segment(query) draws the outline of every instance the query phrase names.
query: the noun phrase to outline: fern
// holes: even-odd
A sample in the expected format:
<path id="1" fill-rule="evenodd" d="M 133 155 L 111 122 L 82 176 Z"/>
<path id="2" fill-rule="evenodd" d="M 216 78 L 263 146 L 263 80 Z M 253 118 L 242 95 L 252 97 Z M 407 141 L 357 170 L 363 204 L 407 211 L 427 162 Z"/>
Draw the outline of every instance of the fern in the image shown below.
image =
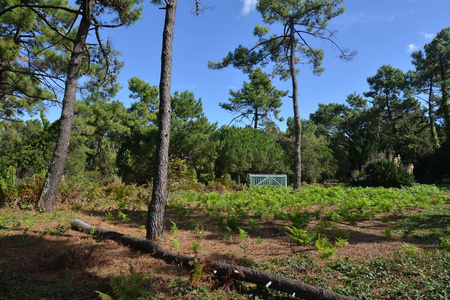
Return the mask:
<path id="1" fill-rule="evenodd" d="M 193 246 L 192 244 L 191 249 L 195 252 L 196 256 L 201 248 L 200 241 L 196 239 L 193 242 Z"/>
<path id="2" fill-rule="evenodd" d="M 198 258 L 195 258 L 194 261 L 194 267 L 192 270 L 191 274 L 190 279 L 192 283 L 197 281 L 198 280 L 202 277 L 202 273 L 203 271 L 202 266 L 199 261 Z"/>
<path id="3" fill-rule="evenodd" d="M 173 242 L 172 243 L 174 248 L 177 249 L 179 248 L 179 240 L 175 237 L 173 237 L 169 239 Z"/>
<path id="4" fill-rule="evenodd" d="M 173 234 L 177 234 L 179 230 L 176 224 L 176 223 L 171 220 L 170 221 L 172 225 L 171 228 Z"/>
<path id="5" fill-rule="evenodd" d="M 110 280 L 110 285 L 114 295 L 117 297 L 117 300 L 133 299 L 132 298 L 130 294 L 129 285 L 129 284 L 122 272 L 119 277 L 112 277 Z"/>
<path id="6" fill-rule="evenodd" d="M 338 248 L 341 248 L 345 246 L 349 245 L 348 241 L 347 239 L 339 238 L 339 236 L 335 242 L 335 246 Z"/>
<path id="7" fill-rule="evenodd" d="M 315 240 L 315 245 L 319 253 L 319 257 L 322 258 L 328 258 L 334 254 L 336 250 L 336 249 L 326 237 L 320 237 L 320 235 L 316 241 Z"/>
<path id="8" fill-rule="evenodd" d="M 244 240 L 248 238 L 249 237 L 248 233 L 244 230 L 238 227 L 239 233 L 239 238 L 242 240 Z"/>
<path id="9" fill-rule="evenodd" d="M 99 296 L 101 300 L 115 300 L 112 297 L 107 294 L 103 293 L 99 291 L 95 291 Z"/>
<path id="10" fill-rule="evenodd" d="M 130 221 L 131 219 L 124 213 L 119 210 L 118 213 L 118 219 L 123 222 Z"/>
<path id="11" fill-rule="evenodd" d="M 309 231 L 292 227 L 286 226 L 286 228 L 290 231 L 285 233 L 292 238 L 292 240 L 300 245 L 308 246 L 312 244 L 318 237 L 318 233 L 314 231 Z"/>
<path id="12" fill-rule="evenodd" d="M 108 211 L 105 215 L 106 219 L 106 221 L 109 221 L 114 220 L 114 217 L 112 213 Z"/>
<path id="13" fill-rule="evenodd" d="M 447 251 L 450 251 L 450 236 L 444 236 L 446 237 L 441 237 L 440 240 L 440 248 Z"/>
<path id="14" fill-rule="evenodd" d="M 143 279 L 142 275 L 136 273 L 130 264 L 130 272 L 127 276 L 122 270 L 120 276 L 116 277 L 112 277 L 110 280 L 110 285 L 114 295 L 117 300 L 121 300 L 134 299 L 138 298 L 142 293 L 141 284 L 142 286 Z"/>

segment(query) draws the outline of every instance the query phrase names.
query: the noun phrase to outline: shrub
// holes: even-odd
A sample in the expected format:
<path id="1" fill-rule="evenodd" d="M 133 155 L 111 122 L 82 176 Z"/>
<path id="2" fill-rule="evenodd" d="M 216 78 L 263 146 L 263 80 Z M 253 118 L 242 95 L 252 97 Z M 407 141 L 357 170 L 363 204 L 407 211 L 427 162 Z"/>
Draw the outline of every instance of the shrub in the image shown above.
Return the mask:
<path id="1" fill-rule="evenodd" d="M 407 169 L 402 166 L 401 163 L 391 162 L 385 159 L 379 159 L 370 162 L 366 165 L 362 171 L 354 175 L 351 180 L 351 184 L 354 186 L 387 187 L 385 188 L 392 187 L 400 188 L 406 186 L 412 186 L 414 183 L 414 177 L 409 173 Z"/>
<path id="2" fill-rule="evenodd" d="M 9 169 L 8 167 L 10 177 L 4 177 L 0 178 L 0 207 L 5 204 L 11 206 L 15 206 L 21 209 L 32 209 L 33 205 L 37 203 L 39 196 L 45 177 L 44 173 L 25 178 L 20 181 L 20 183 L 14 174 L 14 170 L 11 166 Z"/>
<path id="3" fill-rule="evenodd" d="M 12 166 L 8 167 L 5 167 L 0 161 L 0 207 L 4 205 L 6 201 L 7 193 L 8 195 L 8 190 L 12 188 L 16 185 L 17 185 L 17 178 L 15 175 L 15 170 Z"/>
<path id="4" fill-rule="evenodd" d="M 176 157 L 172 157 L 169 162 L 168 179 L 168 188 L 172 191 L 185 189 L 189 190 L 191 186 L 197 183 L 196 175 L 194 170 L 189 166 L 186 160 Z"/>

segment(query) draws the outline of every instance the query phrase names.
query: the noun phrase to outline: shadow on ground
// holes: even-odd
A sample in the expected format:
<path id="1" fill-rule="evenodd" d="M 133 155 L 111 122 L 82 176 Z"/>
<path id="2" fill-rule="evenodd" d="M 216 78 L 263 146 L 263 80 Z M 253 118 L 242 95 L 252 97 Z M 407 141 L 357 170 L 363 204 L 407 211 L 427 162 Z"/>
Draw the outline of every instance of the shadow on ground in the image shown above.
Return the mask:
<path id="1" fill-rule="evenodd" d="M 403 238 L 406 242 L 431 245 L 438 245 L 441 237 L 450 235 L 450 215 L 445 213 L 440 214 L 438 213 L 417 213 L 419 214 L 414 214 L 399 216 L 393 220 L 395 224 L 394 229 L 398 230 Z"/>
<path id="2" fill-rule="evenodd" d="M 95 245 L 80 243 L 76 245 L 67 241 L 51 240 L 45 237 L 26 234 L 19 234 L 0 237 L 0 299 L 96 299 L 98 294 L 94 291 L 108 288 L 105 279 L 90 273 L 85 269 L 103 264 L 107 262 L 96 254 Z"/>
<path id="3" fill-rule="evenodd" d="M 160 275 L 169 273 L 186 275 L 184 270 L 172 270 L 173 266 L 158 262 L 148 256 L 136 253 L 126 247 L 118 246 L 116 242 L 103 240 L 97 241 L 88 235 L 84 238 L 77 233 L 60 235 L 36 235 L 32 232 L 14 234 L 11 230 L 8 235 L 0 237 L 0 299 L 87 299 L 100 299 L 97 290 L 113 296 L 112 280 L 127 282 L 132 278 L 129 274 L 134 274 L 135 278 L 148 278 L 141 288 L 149 291 L 157 290 L 151 287 L 157 284 L 160 292 L 169 289 L 162 286 L 167 280 Z"/>

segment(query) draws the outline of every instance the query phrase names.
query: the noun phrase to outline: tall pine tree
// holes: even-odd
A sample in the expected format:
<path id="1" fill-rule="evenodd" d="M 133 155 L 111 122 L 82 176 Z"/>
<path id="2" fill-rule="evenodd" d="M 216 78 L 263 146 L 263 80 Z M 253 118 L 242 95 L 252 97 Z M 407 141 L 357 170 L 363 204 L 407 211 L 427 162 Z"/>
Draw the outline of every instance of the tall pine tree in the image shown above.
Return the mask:
<path id="1" fill-rule="evenodd" d="M 295 132 L 295 174 L 294 187 L 298 189 L 301 185 L 301 125 L 299 113 L 298 92 L 298 71 L 297 66 L 300 62 L 311 65 L 314 74 L 321 74 L 324 70 L 321 66 L 324 56 L 324 50 L 312 47 L 311 38 L 329 41 L 341 52 L 341 58 L 350 59 L 354 53 L 349 53 L 337 45 L 333 32 L 327 29 L 329 20 L 343 13 L 345 8 L 341 5 L 344 0 L 316 0 L 312 1 L 298 0 L 260 0 L 257 5 L 257 9 L 262 15 L 264 22 L 269 25 L 276 23 L 281 25 L 280 33 L 266 37 L 269 32 L 269 27 L 255 25 L 254 35 L 258 38 L 258 43 L 251 48 L 240 46 L 233 52 L 229 53 L 221 62 L 210 62 L 209 66 L 214 69 L 219 69 L 231 65 L 248 72 L 253 65 L 261 63 L 265 65 L 272 61 L 275 65 L 273 70 L 284 80 L 291 79 Z"/>

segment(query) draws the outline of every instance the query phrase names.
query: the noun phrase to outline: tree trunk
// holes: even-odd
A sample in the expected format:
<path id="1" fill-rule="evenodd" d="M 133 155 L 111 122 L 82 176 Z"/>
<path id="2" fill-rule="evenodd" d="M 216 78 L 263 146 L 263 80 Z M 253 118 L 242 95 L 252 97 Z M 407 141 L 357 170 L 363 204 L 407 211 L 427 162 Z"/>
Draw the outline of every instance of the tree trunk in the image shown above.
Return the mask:
<path id="1" fill-rule="evenodd" d="M 290 27 L 290 54 L 289 65 L 292 82 L 293 93 L 292 94 L 294 115 L 295 127 L 294 133 L 295 135 L 295 175 L 294 188 L 297 189 L 301 187 L 301 139 L 302 131 L 300 118 L 299 114 L 298 97 L 298 84 L 296 75 L 295 64 L 295 50 L 296 46 L 295 43 L 295 35 L 294 24 L 291 20 Z"/>
<path id="2" fill-rule="evenodd" d="M 432 101 L 433 91 L 433 81 L 431 78 L 429 92 L 428 103 L 429 121 L 432 138 L 432 143 L 435 151 L 436 150 L 440 148 L 439 140 L 438 139 L 434 118 L 433 105 Z"/>
<path id="3" fill-rule="evenodd" d="M 249 268 L 227 263 L 202 259 L 198 259 L 202 267 L 203 271 L 209 271 L 216 276 L 252 283 L 272 289 L 288 293 L 294 297 L 298 297 L 302 299 L 321 300 L 349 300 L 354 298 L 342 295 L 322 288 L 309 285 L 290 279 L 281 276 L 260 271 Z M 101 228 L 91 226 L 80 220 L 72 220 L 71 225 L 72 229 L 77 230 L 103 238 L 109 238 L 135 249 L 143 253 L 150 253 L 153 257 L 161 259 L 170 264 L 174 263 L 189 269 L 193 269 L 195 257 L 188 256 L 183 254 L 176 253 L 163 248 L 157 244 L 146 240 L 112 231 L 105 230 Z"/>
<path id="4" fill-rule="evenodd" d="M 58 136 L 54 152 L 48 174 L 44 183 L 37 205 L 38 210 L 44 210 L 47 212 L 51 212 L 55 203 L 61 179 L 62 178 L 70 140 L 71 131 L 74 115 L 74 110 L 79 74 L 86 40 L 92 20 L 95 0 L 84 0 L 82 6 L 82 17 L 74 43 L 68 68 L 68 73 L 65 84 L 65 90 L 63 100 L 63 105 L 60 120 Z"/>
<path id="5" fill-rule="evenodd" d="M 448 69 L 445 68 L 446 65 L 444 61 L 443 63 L 441 56 L 439 59 L 440 81 L 441 89 L 442 96 L 441 94 L 441 105 L 442 115 L 444 119 L 444 131 L 446 134 L 447 140 L 450 140 L 450 96 L 448 92 L 447 84 L 448 78 Z"/>
<path id="6" fill-rule="evenodd" d="M 154 176 L 152 198 L 149 206 L 147 218 L 146 238 L 150 240 L 154 240 L 159 237 L 163 237 L 163 221 L 166 198 L 167 190 L 167 180 L 169 153 L 171 112 L 171 86 L 172 64 L 174 29 L 177 0 L 168 0 L 165 8 L 166 12 L 163 34 L 163 41 L 161 59 L 161 70 L 159 90 L 160 95 L 159 114 L 159 128 L 157 140 L 157 151 Z"/>

